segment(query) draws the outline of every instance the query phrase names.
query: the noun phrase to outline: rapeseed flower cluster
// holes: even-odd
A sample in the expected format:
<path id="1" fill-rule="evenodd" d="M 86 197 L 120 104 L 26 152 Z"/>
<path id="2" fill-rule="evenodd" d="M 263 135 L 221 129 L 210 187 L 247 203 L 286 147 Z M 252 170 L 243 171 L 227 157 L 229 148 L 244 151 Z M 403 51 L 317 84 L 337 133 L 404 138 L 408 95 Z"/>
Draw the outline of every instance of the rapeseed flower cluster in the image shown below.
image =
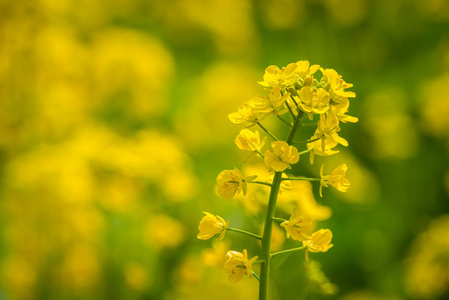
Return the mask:
<path id="1" fill-rule="evenodd" d="M 261 241 L 261 254 L 248 260 L 248 253 L 246 249 L 242 253 L 232 250 L 227 252 L 227 260 L 224 265 L 225 270 L 232 282 L 240 281 L 245 276 L 258 278 L 259 282 L 259 299 L 267 299 L 270 264 L 273 257 L 277 255 L 301 250 L 305 250 L 305 259 L 309 263 L 309 253 L 326 252 L 333 247 L 332 240 L 333 235 L 330 229 L 316 229 L 316 221 L 330 218 L 329 208 L 316 204 L 313 195 L 311 182 L 319 182 L 319 193 L 322 197 L 322 188 L 330 185 L 339 191 L 346 192 L 351 184 L 345 177 L 348 168 L 346 164 L 339 165 L 330 175 L 324 175 L 324 165 L 321 166 L 320 178 L 297 177 L 283 173 L 287 170 L 295 171 L 293 166 L 298 163 L 302 155 L 309 154 L 309 162 L 313 165 L 315 156 L 329 156 L 340 152 L 334 148 L 339 145 L 348 146 L 348 141 L 340 136 L 340 123 L 356 123 L 358 119 L 347 114 L 351 98 L 355 98 L 355 93 L 348 90 L 353 84 L 347 83 L 334 69 L 325 69 L 317 65 L 311 65 L 308 61 L 302 60 L 282 68 L 275 66 L 269 66 L 259 84 L 265 88 L 267 96 L 254 96 L 227 117 L 233 124 L 245 124 L 246 128 L 241 130 L 235 139 L 235 143 L 239 149 L 250 152 L 263 161 L 260 166 L 252 168 L 244 166 L 244 173 L 238 169 L 221 171 L 216 180 L 218 194 L 222 199 L 243 198 L 250 213 L 260 213 L 265 211 L 265 221 L 262 225 L 262 234 L 258 235 L 244 230 L 233 228 L 222 217 L 206 212 L 199 225 L 198 239 L 208 239 L 216 235 L 221 239 L 227 231 L 238 232 L 257 239 Z M 303 243 L 298 247 L 272 253 L 272 239 L 281 227 L 285 228 L 286 237 Z M 285 139 L 279 139 L 260 122 L 271 116 L 277 118 L 290 130 Z M 314 134 L 304 141 L 297 141 L 295 135 L 303 126 L 316 128 Z M 289 220 L 276 216 L 276 207 L 282 212 L 292 211 Z M 260 264 L 260 273 L 258 276 L 252 269 L 253 264 Z M 271 139 L 270 148 L 263 151 L 267 139 Z M 261 131 L 249 129 L 256 126 L 268 136 L 261 137 Z M 301 198 L 298 202 L 289 200 L 299 196 Z M 273 226 L 275 222 L 280 222 L 280 227 Z M 268 204 L 260 198 L 268 198 Z M 301 144 L 305 149 L 297 149 Z"/>

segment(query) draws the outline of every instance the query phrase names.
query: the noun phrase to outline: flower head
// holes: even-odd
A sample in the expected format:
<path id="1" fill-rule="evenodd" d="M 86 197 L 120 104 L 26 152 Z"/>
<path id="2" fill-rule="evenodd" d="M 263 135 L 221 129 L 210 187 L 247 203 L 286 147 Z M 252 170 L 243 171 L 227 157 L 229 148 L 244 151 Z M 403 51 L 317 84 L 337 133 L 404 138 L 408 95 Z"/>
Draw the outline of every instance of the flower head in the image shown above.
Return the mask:
<path id="1" fill-rule="evenodd" d="M 306 250 L 306 259 L 308 262 L 308 252 L 327 252 L 334 245 L 331 242 L 333 236 L 331 231 L 328 229 L 321 229 L 316 232 L 312 234 L 312 235 L 308 240 L 304 241 L 303 242 L 303 246 L 307 247 Z"/>
<path id="2" fill-rule="evenodd" d="M 232 198 L 241 191 L 243 191 L 243 194 L 246 195 L 247 189 L 247 181 L 253 180 L 256 176 L 247 177 L 245 178 L 241 171 L 236 168 L 233 170 L 225 170 L 220 173 L 217 177 L 216 182 L 217 180 L 217 191 L 220 197 L 224 199 L 230 199 Z"/>
<path id="3" fill-rule="evenodd" d="M 344 192 L 345 192 L 349 189 L 350 185 L 350 184 L 349 180 L 345 178 L 345 176 L 347 169 L 348 169 L 346 164 L 343 164 L 338 167 L 332 171 L 331 175 L 324 175 L 324 165 L 321 166 L 320 173 L 321 180 L 320 181 L 320 195 L 322 198 L 322 187 L 328 187 L 328 184 L 332 185 L 335 188 L 339 191 Z"/>
<path id="4" fill-rule="evenodd" d="M 245 248 L 242 253 L 234 251 L 229 251 L 226 255 L 230 258 L 225 262 L 224 267 L 225 271 L 228 275 L 229 280 L 232 282 L 236 282 L 242 279 L 245 275 L 251 277 L 252 273 L 251 269 L 252 265 L 258 258 L 258 255 L 248 260 L 247 254 L 247 250 Z"/>
<path id="5" fill-rule="evenodd" d="M 249 151 L 255 151 L 257 152 L 261 150 L 261 149 L 264 145 L 266 141 L 266 136 L 261 142 L 260 139 L 259 132 L 256 130 L 253 132 L 247 129 L 244 129 L 240 131 L 235 140 L 235 143 L 239 149 Z"/>
<path id="6" fill-rule="evenodd" d="M 299 156 L 297 148 L 294 147 L 283 141 L 276 141 L 271 143 L 272 149 L 265 151 L 265 163 L 268 168 L 273 170 L 277 172 L 281 172 L 288 168 L 291 169 L 290 164 L 296 164 L 299 160 Z"/>
<path id="7" fill-rule="evenodd" d="M 310 238 L 312 227 L 312 223 L 311 219 L 307 216 L 303 215 L 298 215 L 296 207 L 292 213 L 289 221 L 282 222 L 280 226 L 284 227 L 286 231 L 287 238 L 292 237 L 292 239 L 300 241 L 305 241 Z"/>
<path id="8" fill-rule="evenodd" d="M 229 219 L 226 223 L 223 218 L 219 216 L 215 216 L 207 212 L 202 212 L 206 215 L 201 220 L 198 228 L 200 232 L 197 236 L 198 239 L 206 240 L 212 238 L 216 234 L 220 234 L 219 239 L 223 239 L 226 229 L 229 224 Z"/>
<path id="9" fill-rule="evenodd" d="M 311 86 L 304 86 L 298 93 L 299 99 L 298 104 L 300 109 L 309 115 L 309 119 L 312 119 L 312 113 L 318 114 L 322 114 L 328 111 L 329 107 L 330 96 L 328 92 L 323 89 L 314 90 Z"/>
<path id="10" fill-rule="evenodd" d="M 297 64 L 292 63 L 281 69 L 275 65 L 271 65 L 265 69 L 265 73 L 263 77 L 263 81 L 257 82 L 261 85 L 267 88 L 278 87 L 282 90 L 284 90 L 288 87 L 292 85 L 296 82 L 296 74 L 295 72 L 297 68 Z"/>

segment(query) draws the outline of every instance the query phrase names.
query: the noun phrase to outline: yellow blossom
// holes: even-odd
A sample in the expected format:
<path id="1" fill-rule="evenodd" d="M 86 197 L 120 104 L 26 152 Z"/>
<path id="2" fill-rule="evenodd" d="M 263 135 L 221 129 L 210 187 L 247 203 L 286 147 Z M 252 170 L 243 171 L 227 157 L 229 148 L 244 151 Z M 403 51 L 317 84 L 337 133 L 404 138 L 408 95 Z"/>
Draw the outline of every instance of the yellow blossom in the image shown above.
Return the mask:
<path id="1" fill-rule="evenodd" d="M 328 113 L 320 115 L 320 120 L 318 121 L 316 134 L 321 134 L 322 140 L 327 139 L 332 140 L 344 146 L 348 146 L 348 142 L 337 134 L 341 130 L 339 126 L 339 121 L 336 115 L 332 111 L 328 111 Z M 324 145 L 323 147 L 323 153 L 324 151 Z"/>
<path id="2" fill-rule="evenodd" d="M 220 197 L 224 199 L 230 199 L 232 198 L 241 191 L 243 191 L 243 194 L 246 195 L 247 189 L 247 181 L 253 180 L 257 176 L 253 176 L 245 178 L 241 171 L 236 168 L 233 170 L 225 170 L 220 173 L 217 177 L 216 182 L 217 180 L 217 191 Z"/>
<path id="3" fill-rule="evenodd" d="M 238 111 L 230 114 L 229 113 L 228 117 L 232 123 L 233 122 L 235 124 L 239 124 L 247 122 L 251 126 L 264 119 L 268 114 L 257 110 L 252 108 L 247 101 L 245 103 L 241 105 L 238 109 Z"/>
<path id="4" fill-rule="evenodd" d="M 202 212 L 206 215 L 201 220 L 198 228 L 200 232 L 197 236 L 198 239 L 206 240 L 211 238 L 216 234 L 220 234 L 219 239 L 223 239 L 227 228 L 229 224 L 229 219 L 226 223 L 223 218 L 219 216 L 215 216 L 207 212 Z"/>
<path id="5" fill-rule="evenodd" d="M 295 72 L 297 68 L 297 64 L 292 63 L 281 69 L 275 65 L 271 65 L 265 69 L 265 73 L 263 77 L 263 81 L 257 82 L 261 85 L 267 88 L 274 87 L 278 87 L 282 90 L 284 90 L 288 87 L 292 85 L 296 82 L 296 74 Z"/>
<path id="6" fill-rule="evenodd" d="M 234 251 L 228 251 L 227 256 L 230 258 L 225 262 L 224 267 L 225 271 L 228 275 L 229 280 L 232 282 L 236 282 L 242 279 L 245 275 L 251 277 L 252 275 L 251 269 L 252 265 L 258 258 L 258 255 L 248 260 L 247 254 L 247 250 L 245 248 L 242 253 Z"/>
<path id="7" fill-rule="evenodd" d="M 275 87 L 269 92 L 268 97 L 253 97 L 248 103 L 251 108 L 256 111 L 261 113 L 268 114 L 272 113 L 278 115 L 287 112 L 285 109 L 281 111 L 286 100 L 290 98 L 290 93 L 286 93 L 282 95 L 279 87 Z"/>
<path id="8" fill-rule="evenodd" d="M 331 89 L 330 91 L 331 97 L 334 101 L 339 102 L 340 102 L 341 97 L 347 97 L 352 98 L 356 96 L 355 92 L 345 91 L 346 88 L 350 88 L 354 85 L 353 84 L 347 83 L 343 80 L 341 75 L 340 75 L 333 69 L 326 69 L 320 68 L 321 72 L 322 72 L 325 79 L 330 85 Z"/>
<path id="9" fill-rule="evenodd" d="M 273 170 L 277 172 L 281 172 L 288 168 L 291 169 L 290 164 L 294 164 L 299 161 L 299 157 L 298 150 L 293 146 L 291 146 L 287 143 L 283 141 L 276 141 L 271 144 L 273 149 L 265 151 L 265 163 L 268 168 Z"/>
<path id="10" fill-rule="evenodd" d="M 287 238 L 293 237 L 292 239 L 300 241 L 305 241 L 309 239 L 311 234 L 312 227 L 312 223 L 311 219 L 307 216 L 303 215 L 298 215 L 297 209 L 294 208 L 289 221 L 282 222 L 280 226 L 284 227 L 286 231 Z"/>
<path id="11" fill-rule="evenodd" d="M 296 74 L 303 79 L 305 79 L 308 75 L 312 75 L 321 67 L 318 65 L 312 65 L 311 67 L 309 61 L 305 60 L 301 60 L 296 63 L 297 67 L 296 70 Z"/>
<path id="12" fill-rule="evenodd" d="M 304 241 L 303 242 L 303 247 L 307 247 L 305 251 L 306 255 L 306 259 L 308 262 L 308 252 L 327 252 L 334 245 L 331 242 L 333 236 L 331 231 L 328 229 L 321 229 L 316 232 L 312 234 L 312 235 L 308 240 Z"/>
<path id="13" fill-rule="evenodd" d="M 349 189 L 350 185 L 350 184 L 349 180 L 345 178 L 345 176 L 347 169 L 348 169 L 346 164 L 343 164 L 338 167 L 334 169 L 331 175 L 324 175 L 324 165 L 321 166 L 320 173 L 320 195 L 322 198 L 322 187 L 328 187 L 328 183 L 329 184 L 336 188 L 338 191 L 345 192 Z"/>
<path id="14" fill-rule="evenodd" d="M 314 157 L 315 155 L 324 156 L 329 156 L 340 152 L 337 150 L 331 150 L 339 144 L 336 141 L 328 139 L 322 139 L 323 135 L 316 131 L 315 135 L 310 138 L 310 140 L 317 140 L 315 141 L 307 144 L 308 149 L 311 150 L 310 155 L 310 164 L 312 164 L 313 166 L 314 161 Z M 323 145 L 323 141 L 324 143 L 324 148 Z"/>
<path id="15" fill-rule="evenodd" d="M 308 114 L 309 119 L 312 120 L 313 118 L 313 113 L 318 114 L 322 114 L 329 110 L 329 106 L 330 96 L 328 92 L 323 89 L 314 90 L 311 86 L 304 86 L 298 93 L 298 97 L 294 97 L 299 99 L 298 104 L 301 110 Z"/>
<path id="16" fill-rule="evenodd" d="M 347 122 L 354 123 L 358 122 L 358 118 L 351 116 L 345 114 L 348 110 L 349 104 L 349 99 L 345 97 L 341 97 L 340 99 L 340 103 L 336 103 L 331 105 L 331 109 L 333 113 L 337 116 L 338 120 L 345 123 Z"/>
<path id="17" fill-rule="evenodd" d="M 266 141 L 266 136 L 261 142 L 260 139 L 259 132 L 256 130 L 253 132 L 247 129 L 244 129 L 240 131 L 235 140 L 235 143 L 239 149 L 248 151 L 259 152 L 264 145 Z"/>

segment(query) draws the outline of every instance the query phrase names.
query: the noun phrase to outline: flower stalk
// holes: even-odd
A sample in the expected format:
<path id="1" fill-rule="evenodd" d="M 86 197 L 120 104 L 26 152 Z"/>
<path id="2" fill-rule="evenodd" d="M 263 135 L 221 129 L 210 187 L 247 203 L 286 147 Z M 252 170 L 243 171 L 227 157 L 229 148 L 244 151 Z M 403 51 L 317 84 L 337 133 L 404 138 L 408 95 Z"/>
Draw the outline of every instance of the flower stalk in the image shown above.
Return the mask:
<path id="1" fill-rule="evenodd" d="M 319 193 L 322 197 L 322 188 L 332 186 L 339 191 L 346 192 L 350 185 L 345 176 L 347 169 L 346 164 L 342 164 L 329 175 L 324 175 L 324 166 L 321 167 L 320 178 L 292 177 L 285 173 L 298 163 L 302 155 L 309 154 L 309 160 L 312 165 L 316 156 L 328 156 L 340 152 L 332 149 L 338 145 L 348 146 L 348 142 L 337 134 L 341 131 L 340 122 L 357 122 L 357 118 L 346 115 L 349 104 L 348 98 L 355 98 L 355 93 L 344 90 L 353 86 L 346 82 L 334 69 L 323 69 L 304 60 L 292 63 L 281 69 L 276 66 L 269 66 L 265 71 L 263 81 L 257 82 L 268 91 L 268 96 L 257 96 L 242 104 L 236 112 L 229 114 L 229 120 L 235 124 L 247 124 L 246 128 L 241 130 L 234 142 L 240 150 L 252 152 L 251 157 L 261 158 L 268 174 L 246 174 L 237 168 L 222 171 L 217 178 L 217 194 L 224 199 L 230 199 L 240 195 L 240 199 L 256 199 L 267 191 L 259 185 L 270 187 L 267 207 L 261 236 L 241 229 L 228 227 L 230 222 L 206 212 L 200 223 L 198 239 L 207 239 L 215 237 L 222 239 L 228 231 L 241 233 L 261 241 L 261 249 L 257 256 L 249 256 L 246 248 L 241 252 L 232 250 L 227 252 L 228 259 L 223 266 L 231 282 L 236 282 L 245 277 L 255 277 L 259 282 L 259 300 L 267 300 L 270 280 L 271 259 L 275 256 L 304 250 L 306 263 L 309 261 L 309 253 L 327 252 L 333 246 L 332 241 L 333 233 L 328 229 L 323 229 L 313 232 L 313 215 L 298 204 L 294 207 L 289 219 L 275 217 L 278 195 L 294 187 L 291 181 L 300 181 L 319 182 Z M 301 247 L 296 247 L 271 253 L 274 222 L 278 222 L 285 230 L 287 237 L 302 243 Z M 285 141 L 279 139 L 260 123 L 272 114 L 291 129 Z M 303 127 L 317 126 L 313 136 L 302 142 L 292 142 L 299 128 Z M 273 139 L 267 150 L 263 151 L 267 137 L 262 138 L 257 130 L 252 131 L 247 129 L 256 125 Z M 255 264 L 260 264 L 260 275 L 256 274 L 251 268 Z M 315 74 L 319 69 L 323 75 L 319 81 Z M 286 113 L 292 117 L 288 121 L 281 116 Z M 294 145 L 302 145 L 305 149 L 298 150 Z M 313 195 L 310 187 L 305 193 Z M 250 183 L 255 184 L 248 189 Z"/>

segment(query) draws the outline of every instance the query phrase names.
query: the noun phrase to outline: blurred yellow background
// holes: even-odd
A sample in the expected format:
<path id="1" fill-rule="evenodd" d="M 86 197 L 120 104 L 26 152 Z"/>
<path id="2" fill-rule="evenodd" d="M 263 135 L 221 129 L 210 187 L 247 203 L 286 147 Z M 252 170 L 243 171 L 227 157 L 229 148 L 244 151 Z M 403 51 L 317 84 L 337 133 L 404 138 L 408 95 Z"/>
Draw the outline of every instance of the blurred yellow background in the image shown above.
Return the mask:
<path id="1" fill-rule="evenodd" d="M 232 124 L 226 116 L 251 97 L 265 93 L 258 84 L 268 64 L 283 66 L 302 59 L 335 70 L 353 85 L 358 97 L 352 101 L 350 114 L 360 118 L 358 124 L 343 127 L 342 134 L 351 146 L 311 167 L 306 161 L 292 169 L 295 174 L 316 176 L 323 161 L 330 169 L 346 162 L 351 188 L 345 195 L 327 191 L 319 201 L 323 214 L 333 214 L 323 225 L 332 228 L 334 248 L 316 258 L 329 282 L 336 288 L 331 294 L 323 288 L 323 274 L 316 270 L 314 278 L 306 278 L 303 255 L 289 257 L 273 273 L 272 299 L 335 299 L 348 300 L 449 299 L 449 1 L 440 0 L 277 0 L 175 0 L 171 1 L 69 0 L 0 0 L 0 299 L 246 299 L 256 299 L 258 286 L 253 278 L 231 285 L 221 267 L 231 239 L 220 242 L 196 240 L 198 223 L 204 210 L 220 215 L 239 226 L 257 233 L 261 229 L 248 216 L 258 207 L 241 201 L 220 199 L 214 191 L 216 175 L 224 169 L 243 166 L 247 156 L 235 147 L 234 138 L 242 127 Z M 231 234 L 234 249 L 251 248 L 257 255 L 258 248 L 243 237 Z M 284 243 L 283 231 L 278 231 L 277 244 Z M 274 122 L 266 125 L 279 131 Z"/>

